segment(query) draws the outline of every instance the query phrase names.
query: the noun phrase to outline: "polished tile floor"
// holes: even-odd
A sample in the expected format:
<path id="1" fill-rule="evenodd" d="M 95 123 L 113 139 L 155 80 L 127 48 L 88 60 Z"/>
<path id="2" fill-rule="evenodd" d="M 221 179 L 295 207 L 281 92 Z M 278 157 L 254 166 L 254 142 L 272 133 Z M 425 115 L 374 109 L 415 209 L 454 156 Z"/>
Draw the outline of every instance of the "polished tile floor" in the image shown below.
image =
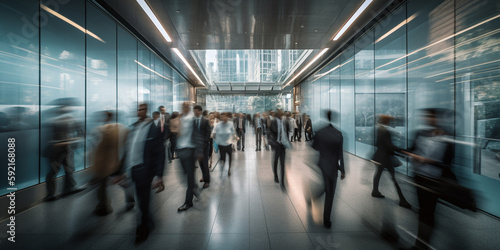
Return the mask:
<path id="1" fill-rule="evenodd" d="M 137 209 L 126 213 L 123 192 L 118 186 L 108 187 L 114 209 L 113 213 L 105 217 L 93 216 L 92 211 L 96 204 L 95 190 L 36 206 L 16 216 L 17 232 L 15 244 L 6 241 L 6 221 L 1 222 L 0 249 L 218 249 L 396 249 L 400 246 L 407 246 L 413 242 L 417 223 L 417 204 L 414 189 L 403 175 L 398 175 L 403 191 L 414 208 L 410 210 L 397 206 L 397 195 L 387 173 L 382 176 L 380 191 L 386 195 L 386 199 L 377 199 L 370 196 L 374 166 L 361 159 L 346 153 L 347 178 L 338 182 L 332 215 L 333 228 L 325 229 L 322 225 L 322 198 L 313 202 L 308 206 L 305 197 L 317 188 L 317 176 L 313 162 L 314 153 L 305 142 L 295 142 L 294 149 L 287 151 L 286 176 L 286 192 L 274 181 L 271 167 L 272 151 L 255 152 L 254 136 L 248 131 L 245 152 L 237 151 L 234 156 L 232 175 L 227 177 L 227 167 L 217 165 L 212 174 L 211 187 L 203 191 L 199 199 L 195 199 L 194 207 L 179 214 L 176 209 L 183 203 L 185 193 L 184 176 L 177 159 L 167 167 L 165 176 L 166 190 L 153 196 L 151 209 L 155 220 L 155 227 L 147 241 L 140 245 L 134 245 Z M 437 226 L 431 243 L 435 249 L 500 249 L 500 221 L 481 213 L 470 214 L 439 204 L 436 212 Z M 391 243 L 378 236 L 383 221 L 388 221 L 399 233 L 399 243 Z M 197 169 L 197 180 L 201 175 L 201 170 Z"/>

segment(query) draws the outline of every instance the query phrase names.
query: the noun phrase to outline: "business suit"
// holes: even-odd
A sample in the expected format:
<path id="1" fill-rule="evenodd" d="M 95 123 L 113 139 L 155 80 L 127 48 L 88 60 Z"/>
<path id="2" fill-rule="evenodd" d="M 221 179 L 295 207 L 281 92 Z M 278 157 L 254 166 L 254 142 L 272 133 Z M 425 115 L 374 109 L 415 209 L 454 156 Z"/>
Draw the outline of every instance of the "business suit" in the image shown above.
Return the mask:
<path id="1" fill-rule="evenodd" d="M 144 231 L 149 232 L 151 220 L 149 212 L 151 184 L 155 176 L 163 177 L 165 158 L 165 148 L 163 143 L 165 135 L 165 130 L 161 132 L 161 126 L 157 126 L 150 118 L 142 122 L 146 122 L 145 126 L 148 130 L 143 150 L 143 163 L 132 167 L 131 174 L 132 180 L 135 182 L 136 192 L 141 213 L 141 223 L 138 228 L 138 233 L 145 233 L 139 231 Z M 139 125 L 139 121 L 132 125 L 133 129 Z"/>
<path id="2" fill-rule="evenodd" d="M 246 122 L 246 118 L 242 118 L 238 117 L 235 120 L 235 126 L 237 134 L 240 139 L 237 143 L 237 149 L 240 150 L 240 149 L 244 151 L 245 147 L 245 141 L 246 125 L 245 127 Z M 241 121 L 241 125 L 240 127 L 240 123 Z"/>
<path id="3" fill-rule="evenodd" d="M 307 119 L 307 121 L 306 121 L 304 129 L 306 141 L 308 141 L 312 139 L 313 132 L 312 131 L 312 124 L 311 119 Z"/>
<path id="4" fill-rule="evenodd" d="M 301 139 L 302 131 L 303 122 L 302 117 L 301 115 L 297 115 L 296 118 L 297 127 L 297 131 L 298 141 L 302 140 Z"/>
<path id="5" fill-rule="evenodd" d="M 208 167 L 208 163 L 210 144 L 210 140 L 211 130 L 209 122 L 205 117 L 201 117 L 199 126 L 196 121 L 197 119 L 195 116 L 194 121 L 193 136 L 193 141 L 196 146 L 196 156 L 198 157 L 203 156 L 201 160 L 198 158 L 199 164 L 203 175 L 203 179 L 205 183 L 210 183 L 210 173 Z"/>
<path id="6" fill-rule="evenodd" d="M 261 149 L 262 139 L 262 135 L 265 128 L 264 123 L 265 125 L 265 120 L 259 117 L 260 118 L 254 118 L 254 125 L 256 140 L 256 150 L 260 151 Z M 260 122 L 260 126 L 259 128 L 259 124 Z"/>
<path id="7" fill-rule="evenodd" d="M 287 127 L 285 119 L 279 120 L 282 122 L 278 123 L 278 117 L 270 122 L 270 126 L 268 130 L 268 139 L 270 144 L 276 153 L 274 155 L 273 170 L 275 182 L 279 182 L 277 171 L 278 161 L 280 161 L 281 171 L 281 184 L 284 188 L 284 180 L 285 162 L 286 150 L 281 140 L 288 140 L 288 137 L 286 133 L 287 129 L 285 128 Z M 278 125 L 278 124 L 282 125 L 281 130 Z"/>
<path id="8" fill-rule="evenodd" d="M 408 206 L 409 205 L 404 196 L 396 180 L 395 175 L 395 171 L 392 160 L 395 156 L 394 155 L 395 152 L 402 152 L 403 150 L 395 146 L 392 142 L 391 134 L 384 125 L 379 125 L 377 130 L 376 145 L 377 149 L 373 157 L 373 161 L 377 162 L 377 170 L 374 176 L 373 185 L 372 196 L 377 197 L 384 197 L 378 190 L 380 178 L 384 168 L 387 169 L 396 188 L 400 201 L 400 205 Z"/>
<path id="9" fill-rule="evenodd" d="M 330 219 L 333 201 L 339 171 L 345 176 L 345 171 L 343 155 L 343 138 L 342 133 L 330 124 L 316 133 L 312 147 L 319 152 L 320 155 L 318 165 L 322 172 L 325 185 L 325 191 L 324 220 L 325 224 L 330 223 Z"/>

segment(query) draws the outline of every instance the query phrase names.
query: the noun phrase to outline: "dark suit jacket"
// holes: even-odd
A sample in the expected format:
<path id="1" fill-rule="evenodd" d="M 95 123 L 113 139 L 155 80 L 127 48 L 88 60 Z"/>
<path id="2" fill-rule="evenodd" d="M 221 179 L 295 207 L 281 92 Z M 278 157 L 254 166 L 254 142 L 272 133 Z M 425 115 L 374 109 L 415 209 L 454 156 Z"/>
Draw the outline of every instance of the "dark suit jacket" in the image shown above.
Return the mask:
<path id="1" fill-rule="evenodd" d="M 238 117 L 235 119 L 235 123 L 236 131 L 238 132 L 240 130 L 239 123 L 240 117 Z M 245 127 L 246 122 L 246 118 L 243 118 L 242 123 L 242 132 L 245 133 L 246 133 L 246 125 Z"/>
<path id="2" fill-rule="evenodd" d="M 306 133 L 312 133 L 310 134 L 314 133 L 312 131 L 312 124 L 311 119 L 308 119 L 307 121 L 304 129 Z M 308 132 L 308 130 L 310 127 L 310 132 Z"/>
<path id="3" fill-rule="evenodd" d="M 199 130 L 196 124 L 196 118 L 193 119 L 193 132 L 192 136 L 193 140 L 193 143 L 195 146 L 196 155 L 203 155 L 204 151 L 205 148 L 209 146 L 210 141 L 209 143 L 211 133 L 211 129 L 210 127 L 209 120 L 204 117 L 202 117 L 200 122 L 200 126 Z"/>
<path id="4" fill-rule="evenodd" d="M 152 121 L 145 144 L 144 153 L 144 166 L 150 169 L 148 171 L 150 176 L 163 176 L 164 168 L 165 153 L 165 149 L 164 145 L 165 129 L 162 134 L 160 126 L 156 126 Z"/>
<path id="5" fill-rule="evenodd" d="M 343 153 L 343 137 L 341 132 L 330 124 L 324 128 L 318 131 L 314 137 L 313 145 L 312 146 L 315 150 L 319 151 L 320 155 L 318 165 L 321 168 L 322 172 L 330 178 L 336 178 L 338 175 L 338 171 L 345 174 L 344 162 Z"/>
<path id="6" fill-rule="evenodd" d="M 278 118 L 275 118 L 275 119 L 271 121 L 270 125 L 267 131 L 267 135 L 269 144 L 274 147 L 275 147 L 281 144 L 278 141 L 278 124 L 277 122 Z M 286 133 L 288 125 L 284 118 L 282 121 L 284 124 L 284 129 L 282 132 L 282 133 Z M 288 139 L 288 135 L 284 134 L 287 135 L 284 137 Z"/>
<path id="7" fill-rule="evenodd" d="M 265 125 L 266 121 L 262 118 L 254 118 L 253 122 L 254 122 L 253 126 L 256 132 L 258 126 L 258 122 L 260 119 L 261 125 L 261 131 L 264 131 L 265 127 Z"/>
<path id="8" fill-rule="evenodd" d="M 387 168 L 393 168 L 392 163 L 392 157 L 396 157 L 394 155 L 395 152 L 400 152 L 403 150 L 393 145 L 390 132 L 383 126 L 378 126 L 375 146 L 377 147 L 376 151 L 373 157 L 373 161 L 380 163 L 382 167 L 383 166 Z"/>

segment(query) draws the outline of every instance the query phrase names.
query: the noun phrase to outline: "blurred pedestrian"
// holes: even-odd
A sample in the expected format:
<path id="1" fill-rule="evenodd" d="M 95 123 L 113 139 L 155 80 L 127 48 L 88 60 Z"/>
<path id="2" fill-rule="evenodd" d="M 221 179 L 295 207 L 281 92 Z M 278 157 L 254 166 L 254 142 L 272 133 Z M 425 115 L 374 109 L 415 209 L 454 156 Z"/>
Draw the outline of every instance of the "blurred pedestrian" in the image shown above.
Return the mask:
<path id="1" fill-rule="evenodd" d="M 392 141 L 392 137 L 387 127 L 393 119 L 393 117 L 386 115 L 379 115 L 379 124 L 377 128 L 377 134 L 376 141 L 375 145 L 377 149 L 373 157 L 373 161 L 377 166 L 377 170 L 374 176 L 373 183 L 373 189 L 371 195 L 378 198 L 384 198 L 385 196 L 380 193 L 379 188 L 379 182 L 384 169 L 387 169 L 395 186 L 397 192 L 399 197 L 399 206 L 410 209 L 411 205 L 408 203 L 403 194 L 400 187 L 397 182 L 395 174 L 395 167 L 398 167 L 403 164 L 396 158 L 395 153 L 396 152 L 403 154 L 405 153 L 404 150 L 395 146 Z"/>
<path id="2" fill-rule="evenodd" d="M 224 166 L 226 159 L 227 154 L 229 158 L 228 165 L 228 176 L 232 175 L 231 174 L 232 158 L 232 150 L 231 146 L 234 139 L 239 140 L 239 139 L 236 135 L 233 124 L 228 120 L 231 116 L 230 112 L 225 112 L 220 115 L 221 121 L 217 123 L 212 133 L 212 137 L 215 141 L 219 148 L 220 156 L 220 160 L 223 161 L 222 166 Z"/>
<path id="3" fill-rule="evenodd" d="M 194 119 L 195 127 L 193 130 L 193 139 L 196 146 L 196 157 L 199 163 L 202 173 L 203 178 L 199 181 L 204 183 L 203 188 L 208 188 L 210 183 L 210 173 L 208 163 L 210 144 L 210 139 L 212 131 L 210 127 L 209 120 L 202 116 L 202 108 L 200 105 L 196 105 L 193 110 L 194 112 Z"/>
<path id="4" fill-rule="evenodd" d="M 318 165 L 322 172 L 325 186 L 325 199 L 323 219 L 324 226 L 327 228 L 331 228 L 331 213 L 339 170 L 341 173 L 341 179 L 345 179 L 345 171 L 343 153 L 343 138 L 342 133 L 331 124 L 332 118 L 332 111 L 327 111 L 326 115 L 330 124 L 318 131 L 313 140 L 312 148 L 318 151 L 320 155 Z"/>
<path id="5" fill-rule="evenodd" d="M 285 160 L 286 148 L 290 148 L 290 145 L 286 131 L 288 131 L 287 124 L 285 120 L 283 111 L 277 109 L 276 115 L 276 119 L 272 120 L 270 126 L 268 130 L 268 134 L 269 142 L 275 151 L 274 155 L 273 170 L 274 176 L 274 180 L 276 183 L 280 183 L 278 176 L 277 169 L 279 160 L 281 169 L 281 185 L 283 189 L 285 186 L 284 182 L 285 172 Z"/>

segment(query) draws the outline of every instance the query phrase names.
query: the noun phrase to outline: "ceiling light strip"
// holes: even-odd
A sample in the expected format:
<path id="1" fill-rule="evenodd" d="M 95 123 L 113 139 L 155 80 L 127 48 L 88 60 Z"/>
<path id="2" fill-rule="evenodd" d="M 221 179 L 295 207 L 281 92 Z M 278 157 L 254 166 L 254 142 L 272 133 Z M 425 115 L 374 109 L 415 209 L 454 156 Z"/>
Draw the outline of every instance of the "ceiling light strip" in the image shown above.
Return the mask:
<path id="1" fill-rule="evenodd" d="M 337 33 L 333 39 L 333 41 L 335 41 L 339 39 L 352 24 L 361 14 L 368 6 L 373 0 L 366 0 L 351 17 Z"/>
<path id="2" fill-rule="evenodd" d="M 172 42 L 172 40 L 154 13 L 149 6 L 145 1 L 146 0 L 137 0 L 137 1 L 140 6 L 148 16 L 153 23 L 159 31 L 163 36 L 167 42 Z"/>
<path id="3" fill-rule="evenodd" d="M 172 49 L 182 61 L 195 76 L 198 80 L 203 86 L 206 86 L 196 73 L 194 70 L 184 57 L 177 48 L 172 48 Z"/>
<path id="4" fill-rule="evenodd" d="M 285 86 L 289 85 L 292 82 L 308 68 L 317 60 L 329 49 L 327 48 L 325 48 L 308 63 L 304 68 L 289 81 Z"/>

